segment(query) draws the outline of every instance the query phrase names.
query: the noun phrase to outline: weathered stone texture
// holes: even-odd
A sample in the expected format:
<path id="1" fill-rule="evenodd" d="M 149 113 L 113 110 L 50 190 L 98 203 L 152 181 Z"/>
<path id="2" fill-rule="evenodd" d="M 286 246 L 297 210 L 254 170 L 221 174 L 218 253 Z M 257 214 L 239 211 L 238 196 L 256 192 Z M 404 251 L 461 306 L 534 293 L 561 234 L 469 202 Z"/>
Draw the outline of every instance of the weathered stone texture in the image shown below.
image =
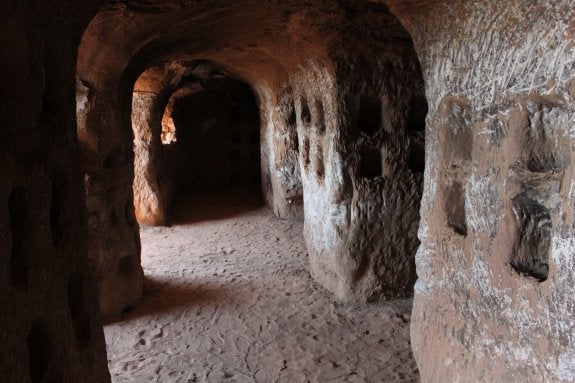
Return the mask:
<path id="1" fill-rule="evenodd" d="M 132 133 L 124 129 L 112 128 L 127 124 L 129 128 L 129 104 L 115 101 L 122 98 L 118 78 L 91 78 L 87 75 L 79 77 L 88 89 L 88 100 L 82 113 L 85 117 L 78 120 L 78 133 L 84 172 L 84 186 L 88 217 L 88 256 L 94 268 L 94 273 L 98 283 L 100 306 L 103 316 L 108 317 L 120 314 L 124 310 L 139 303 L 143 281 L 143 272 L 140 265 L 140 251 L 139 228 L 135 218 L 132 188 L 134 153 L 132 147 Z M 84 73 L 80 67 L 77 73 Z"/>
<path id="2" fill-rule="evenodd" d="M 93 0 L 80 4 L 70 1 L 23 2 L 10 1 L 2 3 L 0 18 L 0 208 L 0 340 L 2 347 L 0 354 L 0 380 L 4 382 L 109 382 L 103 334 L 98 312 L 96 289 L 86 258 L 86 212 L 75 136 L 74 65 L 80 36 L 97 3 Z"/>
<path id="3" fill-rule="evenodd" d="M 287 83 L 274 94 L 268 87 L 263 87 L 258 90 L 260 104 L 261 136 L 262 149 L 261 154 L 261 163 L 262 193 L 268 205 L 272 207 L 275 214 L 279 217 L 303 217 L 303 188 L 300 173 L 299 159 L 300 153 L 296 121 L 296 111 L 291 86 Z"/>
<path id="4" fill-rule="evenodd" d="M 575 14 L 572 1 L 475 2 L 389 2 L 412 34 L 423 68 L 430 111 L 427 121 L 425 183 L 419 236 L 422 242 L 416 260 L 418 272 L 412 321 L 412 344 L 424 382 L 570 382 L 575 380 L 574 276 L 573 157 L 575 106 L 571 85 L 575 74 L 573 29 Z"/>
<path id="5" fill-rule="evenodd" d="M 158 94 L 134 91 L 132 101 L 132 124 L 134 132 L 134 202 L 136 219 L 140 224 L 161 225 L 166 223 L 167 207 L 163 201 L 157 172 L 159 168 L 159 155 L 158 150 L 161 144 L 159 141 L 160 135 L 158 131 L 153 129 L 153 126 L 160 126 L 160 112 L 157 103 Z"/>
<path id="6" fill-rule="evenodd" d="M 140 224 L 155 225 L 163 225 L 167 224 L 169 209 L 175 194 L 175 184 L 174 173 L 169 165 L 169 154 L 162 144 L 162 134 L 165 112 L 171 113 L 173 102 L 183 90 L 179 88 L 184 77 L 190 75 L 190 67 L 185 63 L 173 62 L 150 68 L 141 74 L 134 86 L 132 97 L 131 119 L 134 138 L 133 144 L 134 158 L 134 177 L 133 186 L 134 202 L 136 219 Z"/>
<path id="7" fill-rule="evenodd" d="M 417 60 L 407 34 L 385 10 L 367 8 L 355 16 L 369 25 L 363 31 L 378 31 L 374 40 L 360 33 L 345 35 L 341 44 L 334 47 L 334 69 L 313 62 L 292 78 L 296 103 L 301 169 L 304 195 L 306 243 L 310 254 L 311 271 L 315 278 L 342 299 L 362 301 L 411 295 L 415 274 L 414 256 L 418 243 L 417 236 L 423 165 L 422 139 L 426 106 L 423 95 L 423 82 Z M 368 55 L 368 44 L 382 53 Z"/>
<path id="8" fill-rule="evenodd" d="M 81 140 L 87 153 L 85 157 L 88 185 L 88 209 L 98 219 L 91 238 L 91 256 L 96 262 L 103 292 L 108 284 L 117 291 L 118 282 L 129 283 L 115 297 L 101 294 L 101 303 L 106 315 L 117 314 L 137 301 L 141 284 L 135 227 L 129 219 L 130 212 L 114 223 L 107 219 L 109 206 L 131 202 L 131 142 L 125 107 L 135 80 L 145 69 L 171 62 L 202 59 L 222 68 L 228 74 L 247 82 L 254 91 L 260 107 L 262 189 L 265 199 L 278 216 L 302 216 L 302 204 L 311 204 L 306 210 L 306 237 L 312 261 L 312 272 L 322 284 L 345 299 L 363 300 L 410 295 L 415 276 L 413 259 L 417 243 L 416 232 L 421 186 L 424 102 L 421 76 L 409 36 L 384 6 L 344 0 L 341 4 L 323 5 L 294 2 L 271 2 L 257 7 L 225 4 L 219 13 L 211 13 L 206 4 L 165 3 L 161 12 L 151 5 L 137 7 L 129 3 L 114 3 L 101 11 L 84 34 L 78 69 L 79 80 L 89 88 L 85 123 L 79 127 Z M 168 204 L 159 189 L 157 155 L 160 108 L 148 115 L 141 111 L 154 103 L 163 107 L 165 100 L 137 93 L 133 101 L 133 122 L 146 128 L 148 133 L 136 137 L 136 163 L 148 165 L 136 173 L 135 186 L 143 195 L 135 197 L 138 215 L 149 223 L 163 223 Z M 165 80 L 154 81 L 154 70 L 143 75 L 142 87 L 159 87 L 151 93 L 168 93 Z M 127 274 L 114 275 L 114 265 L 130 256 L 136 266 Z M 126 239 L 122 243 L 107 235 L 112 225 Z M 112 155 L 117 161 L 108 169 L 102 170 L 102 164 Z"/>
<path id="9" fill-rule="evenodd" d="M 191 72 L 201 61 L 250 86 L 259 106 L 262 195 L 278 217 L 305 217 L 305 236 L 312 276 L 341 299 L 362 301 L 410 295 L 417 271 L 412 329 L 414 351 L 424 382 L 575 382 L 575 298 L 573 160 L 575 137 L 575 10 L 571 0 L 459 1 L 437 0 L 241 1 L 165 0 L 108 2 L 87 25 L 104 1 L 75 1 L 3 2 L 0 14 L 0 155 L 0 200 L 5 208 L 0 213 L 0 337 L 5 351 L 0 357 L 1 377 L 8 381 L 108 381 L 95 290 L 97 284 L 102 315 L 115 316 L 139 302 L 143 284 L 137 219 L 146 224 L 165 224 L 185 150 L 160 144 L 164 110 L 177 115 L 179 103 L 203 90 L 208 77 Z M 74 129 L 74 92 L 76 96 L 77 133 Z"/>

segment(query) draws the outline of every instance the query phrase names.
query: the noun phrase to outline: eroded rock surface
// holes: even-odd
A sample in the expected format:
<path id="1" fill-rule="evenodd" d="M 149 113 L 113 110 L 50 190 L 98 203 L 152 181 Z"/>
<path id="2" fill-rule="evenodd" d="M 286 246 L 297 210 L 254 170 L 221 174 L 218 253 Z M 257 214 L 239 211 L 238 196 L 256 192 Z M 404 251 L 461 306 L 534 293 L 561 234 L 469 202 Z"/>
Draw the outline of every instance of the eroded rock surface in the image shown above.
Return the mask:
<path id="1" fill-rule="evenodd" d="M 424 382 L 572 382 L 575 378 L 575 330 L 573 320 L 574 295 L 573 176 L 573 128 L 575 124 L 574 82 L 575 16 L 572 2 L 555 0 L 543 2 L 517 1 L 507 4 L 496 1 L 467 1 L 389 2 L 412 35 L 422 64 L 430 113 L 427 119 L 425 182 L 419 236 L 422 242 L 416 260 L 418 272 L 411 329 L 414 351 Z"/>
<path id="2" fill-rule="evenodd" d="M 133 191 L 136 220 L 141 224 L 154 225 L 165 225 L 168 221 L 169 210 L 176 191 L 174 171 L 170 165 L 170 150 L 162 145 L 168 133 L 174 135 L 171 139 L 175 139 L 173 121 L 171 116 L 174 100 L 190 91 L 196 91 L 202 88 L 194 85 L 182 85 L 183 79 L 191 74 L 192 69 L 190 63 L 180 62 L 173 62 L 150 68 L 141 74 L 135 84 L 132 99 L 131 119 L 134 138 L 133 144 L 134 156 L 134 172 Z M 164 134 L 164 125 L 169 123 L 173 125 Z"/>
<path id="3" fill-rule="evenodd" d="M 263 4 L 215 4 L 166 2 L 137 6 L 129 2 L 112 3 L 99 13 L 84 35 L 78 68 L 78 80 L 95 88 L 79 130 L 89 132 L 79 136 L 86 150 L 93 148 L 86 159 L 88 179 L 94 183 L 88 191 L 88 207 L 98 218 L 99 238 L 91 237 L 91 257 L 99 264 L 101 288 L 121 282 L 116 276 L 109 280 L 119 254 L 131 254 L 137 265 L 137 241 L 105 242 L 103 233 L 110 229 L 109 206 L 128 203 L 131 145 L 125 109 L 134 87 L 132 124 L 147 126 L 145 135 L 136 134 L 136 165 L 145 165 L 136 172 L 135 185 L 143 194 L 136 197 L 137 212 L 142 223 L 165 223 L 167 204 L 158 177 L 158 151 L 161 125 L 158 107 L 165 108 L 167 95 L 179 88 L 174 75 L 167 75 L 171 63 L 207 62 L 251 86 L 259 106 L 262 191 L 267 202 L 279 217 L 306 215 L 305 233 L 314 278 L 342 299 L 363 301 L 410 295 L 415 278 L 414 255 L 416 250 L 423 165 L 424 117 L 427 109 L 419 65 L 408 34 L 383 5 L 352 1 L 329 4 L 275 1 Z M 106 316 L 114 314 L 137 302 L 137 292 L 141 287 L 139 266 L 121 278 L 130 285 L 123 298 L 100 295 Z M 115 222 L 126 234 L 135 230 L 130 219 Z M 118 160 L 108 169 L 101 170 L 101 163 L 113 153 Z M 191 79 L 181 76 L 183 84 Z M 244 177 L 245 168 L 236 175 Z"/>
<path id="4" fill-rule="evenodd" d="M 22 2 L 7 0 L 0 11 L 0 118 L 1 198 L 4 208 L 0 214 L 0 335 L 5 351 L 0 358 L 1 377 L 9 381 L 108 381 L 94 285 L 98 286 L 100 307 L 104 316 L 113 316 L 139 303 L 143 282 L 138 225 L 135 217 L 133 184 L 151 187 L 139 205 L 148 205 L 155 225 L 164 221 L 170 186 L 159 199 L 156 190 L 174 183 L 159 180 L 152 167 L 166 167 L 152 147 L 160 145 L 161 112 L 179 88 L 160 68 L 158 78 L 139 89 L 137 82 L 146 71 L 195 60 L 207 60 L 252 88 L 260 109 L 261 176 L 263 196 L 278 217 L 305 216 L 304 232 L 314 278 L 341 298 L 361 301 L 409 294 L 415 278 L 413 254 L 418 245 L 415 233 L 421 211 L 412 333 L 414 351 L 424 382 L 575 381 L 575 326 L 572 319 L 575 300 L 573 158 L 575 115 L 575 11 L 571 0 L 457 1 L 440 0 L 230 1 L 151 0 L 147 1 Z M 134 146 L 133 121 L 149 129 Z M 134 157 L 140 166 L 134 175 Z"/>
<path id="5" fill-rule="evenodd" d="M 80 5 L 75 1 L 41 2 L 2 1 L 0 13 L 0 283 L 0 381 L 5 382 L 107 382 L 110 378 L 106 366 L 105 344 L 98 311 L 96 285 L 87 262 L 85 204 L 76 135 L 74 91 L 75 87 L 74 64 L 80 36 L 101 1 L 86 1 Z"/>

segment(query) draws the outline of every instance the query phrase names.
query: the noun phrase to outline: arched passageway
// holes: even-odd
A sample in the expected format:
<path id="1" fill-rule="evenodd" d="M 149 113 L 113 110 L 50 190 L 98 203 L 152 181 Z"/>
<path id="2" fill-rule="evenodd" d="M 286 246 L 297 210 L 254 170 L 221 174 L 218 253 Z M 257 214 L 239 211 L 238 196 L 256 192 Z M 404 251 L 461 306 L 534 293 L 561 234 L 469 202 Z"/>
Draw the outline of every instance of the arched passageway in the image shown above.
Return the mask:
<path id="1" fill-rule="evenodd" d="M 207 59 L 251 85 L 260 105 L 262 190 L 265 201 L 279 218 L 297 216 L 304 200 L 306 246 L 314 278 L 339 297 L 353 302 L 405 294 L 414 267 L 409 251 L 415 247 L 414 203 L 421 188 L 421 133 L 411 121 L 410 103 L 421 104 L 423 76 L 429 112 L 425 129 L 425 165 L 414 306 L 410 334 L 423 381 L 546 381 L 569 382 L 574 381 L 573 266 L 573 127 L 575 111 L 574 32 L 575 11 L 570 0 L 535 1 L 407 0 L 314 2 L 308 1 L 223 1 L 154 0 L 146 1 L 65 0 L 36 2 L 3 1 L 0 19 L 0 157 L 2 161 L 0 191 L 0 334 L 5 352 L 0 355 L 0 375 L 5 381 L 109 381 L 99 311 L 108 318 L 140 303 L 143 283 L 139 230 L 134 211 L 131 106 L 134 84 L 143 72 L 162 63 Z M 385 182 L 390 169 L 400 183 Z"/>
<path id="2" fill-rule="evenodd" d="M 341 4 L 309 14 L 297 11 L 288 4 L 272 6 L 287 9 L 276 16 L 289 25 L 298 25 L 307 32 L 289 32 L 278 30 L 271 34 L 265 26 L 246 25 L 244 20 L 257 14 L 238 6 L 231 7 L 225 17 L 207 12 L 204 21 L 192 25 L 194 35 L 201 36 L 209 26 L 220 25 L 221 38 L 211 46 L 198 45 L 189 39 L 190 30 L 175 28 L 161 47 L 148 43 L 139 46 L 133 42 L 158 38 L 159 24 L 168 28 L 174 19 L 185 20 L 186 13 L 203 12 L 191 5 L 151 16 L 139 8 L 115 4 L 105 8 L 93 21 L 84 36 L 77 75 L 81 84 L 93 84 L 92 95 L 79 117 L 80 141 L 93 156 L 87 158 L 88 179 L 94 182 L 87 191 L 88 207 L 98 218 L 94 231 L 107 232 L 106 226 L 122 225 L 128 233 L 135 229 L 127 209 L 124 223 L 111 220 L 110 205 L 128 206 L 132 201 L 131 169 L 127 167 L 133 148 L 128 120 L 145 122 L 133 126 L 147 126 L 148 134 L 136 135 L 136 169 L 146 169 L 135 177 L 136 192 L 142 185 L 149 186 L 143 195 L 152 208 L 144 207 L 136 200 L 137 211 L 151 212 L 148 223 L 165 223 L 167 210 L 174 192 L 174 179 L 160 181 L 158 170 L 162 166 L 161 121 L 163 111 L 181 82 L 188 83 L 196 76 L 209 76 L 211 62 L 249 84 L 259 105 L 262 195 L 278 217 L 300 216 L 305 213 L 304 235 L 310 256 L 310 270 L 315 279 L 341 299 L 356 302 L 410 296 L 415 278 L 414 255 L 418 244 L 417 235 L 422 179 L 422 130 L 425 113 L 424 88 L 418 61 L 408 34 L 384 6 L 364 4 L 351 13 L 349 5 Z M 100 266 L 101 305 L 105 315 L 116 315 L 126 308 L 135 305 L 141 285 L 141 271 L 138 264 L 138 243 L 119 239 L 107 240 L 107 234 L 93 237 L 92 256 Z M 125 12 L 132 16 L 117 26 L 117 34 L 131 37 L 112 41 L 106 39 L 110 23 Z M 191 158 L 211 149 L 208 144 L 190 148 L 177 162 L 190 168 Z M 107 271 L 116 268 L 117 254 L 126 253 L 123 263 L 134 262 L 127 275 Z M 174 146 L 195 145 L 192 132 L 184 128 Z M 172 117 L 183 119 L 187 114 L 176 109 L 183 104 L 183 99 L 173 103 Z M 229 16 L 245 27 L 240 34 L 229 29 Z M 109 295 L 120 285 L 125 285 L 126 296 Z M 127 113 L 132 87 L 136 90 L 131 115 Z M 155 28 L 138 28 L 143 20 L 154 20 Z M 194 121 L 208 131 L 211 121 Z M 96 152 L 88 146 L 96 138 L 99 146 Z M 210 98 L 209 90 L 203 90 L 202 102 Z M 227 169 L 226 179 L 240 176 Z M 196 92 L 182 90 L 192 100 Z M 332 34 L 321 33 L 320 25 L 330 30 Z M 303 23 L 302 15 L 317 23 Z M 103 109 L 110 120 L 103 125 Z M 206 112 L 213 106 L 204 104 L 201 111 Z M 106 61 L 106 56 L 116 64 L 115 68 Z M 238 156 L 232 149 L 226 156 Z M 117 96 L 122 102 L 110 103 Z M 267 6 L 260 11 L 271 12 Z M 272 18 L 267 23 L 280 22 Z M 231 43 L 234 49 L 224 48 Z"/>
<path id="3" fill-rule="evenodd" d="M 249 86 L 241 81 L 234 79 L 211 63 L 200 60 L 186 63 L 172 63 L 152 68 L 143 73 L 136 83 L 132 101 L 132 126 L 134 133 L 134 198 L 136 218 L 141 225 L 164 225 L 169 223 L 169 213 L 177 198 L 184 198 L 198 191 L 207 192 L 232 188 L 241 189 L 252 188 L 255 194 L 259 194 L 261 174 L 259 109 L 255 95 Z"/>
<path id="4" fill-rule="evenodd" d="M 379 373 L 386 376 L 386 381 L 416 382 L 417 371 L 407 342 L 410 299 L 354 310 L 335 304 L 311 278 L 308 271 L 308 255 L 303 242 L 301 213 L 279 220 L 259 203 L 261 162 L 260 109 L 249 85 L 228 76 L 213 64 L 204 60 L 164 64 L 146 70 L 136 82 L 132 102 L 132 127 L 134 131 L 134 196 L 136 215 L 141 224 L 142 264 L 145 276 L 143 302 L 125 314 L 121 322 L 108 324 L 105 329 L 108 346 L 110 372 L 115 382 L 139 380 L 205 381 L 240 380 L 265 382 L 278 380 L 313 381 L 347 378 L 362 380 Z M 167 117 L 174 141 L 165 144 L 161 139 Z M 393 356 L 382 363 L 375 350 L 394 348 Z M 322 102 L 316 102 L 314 114 L 325 131 Z M 380 109 L 372 130 L 380 131 L 382 114 Z M 299 118 L 308 127 L 311 123 L 311 111 Z M 295 107 L 289 112 L 297 120 Z M 346 326 L 347 321 L 354 321 L 355 327 Z M 298 141 L 290 150 L 299 150 Z M 289 121 L 293 130 L 297 121 Z M 296 198 L 294 204 L 304 203 Z"/>
<path id="5" fill-rule="evenodd" d="M 232 5 L 225 17 L 207 12 L 203 21 L 168 33 L 171 42 L 159 46 L 149 43 L 139 46 L 133 42 L 161 39 L 154 28 L 135 28 L 145 21 L 168 28 L 178 18 L 185 24 L 184 14 L 202 11 L 189 5 L 152 16 L 141 9 L 114 4 L 101 11 L 86 32 L 80 52 L 79 81 L 92 90 L 93 98 L 80 118 L 80 141 L 88 143 L 84 130 L 105 139 L 95 154 L 94 171 L 101 176 L 92 178 L 109 190 L 107 200 L 126 199 L 126 191 L 133 192 L 136 216 L 142 225 L 164 225 L 172 221 L 169 216 L 176 196 L 183 191 L 212 191 L 223 186 L 247 184 L 260 179 L 262 196 L 277 217 L 292 220 L 305 217 L 303 232 L 307 250 L 297 267 L 300 273 L 309 268 L 314 279 L 342 300 L 355 304 L 410 296 L 415 278 L 414 257 L 418 242 L 416 236 L 422 182 L 425 100 L 420 68 L 409 36 L 383 6 L 364 4 L 353 12 L 348 4 L 331 5 L 328 10 L 310 5 L 317 13 L 302 12 L 277 3 L 278 17 L 294 30 L 269 32 L 265 25 L 245 24 L 245 19 L 256 14 Z M 108 318 L 137 305 L 136 291 L 142 288 L 142 270 L 157 270 L 157 266 L 138 264 L 119 275 L 113 270 L 117 252 L 97 246 L 101 275 L 101 307 Z M 113 161 L 117 180 L 97 168 L 101 160 L 109 164 L 110 152 L 119 158 L 134 151 L 134 188 L 124 188 L 132 173 L 122 160 Z M 254 240 L 252 262 L 286 267 L 281 259 L 290 258 L 289 247 L 274 255 L 276 262 L 265 262 L 265 240 Z M 120 35 L 131 35 L 131 41 L 108 41 L 102 37 L 113 21 L 125 12 L 131 16 L 118 26 Z M 100 211 L 102 195 L 87 192 L 88 208 L 99 212 L 98 230 L 112 223 Z M 200 36 L 215 24 L 222 37 L 211 45 L 199 46 L 188 36 Z M 169 144 L 162 144 L 162 124 L 167 118 L 176 140 Z M 104 107 L 114 123 L 102 125 L 103 121 L 89 118 L 102 112 Z M 326 342 L 335 345 L 344 328 L 336 325 Z M 134 295 L 106 294 L 127 283 Z M 392 315 L 383 321 L 400 332 L 406 330 L 406 322 L 393 324 Z M 267 312 L 268 321 L 279 327 L 286 318 Z M 227 30 L 230 16 L 247 28 Z M 367 370 L 378 367 L 368 352 L 364 356 Z M 390 310 L 403 318 L 408 304 Z M 306 328 L 306 319 L 294 313 L 294 322 Z M 161 233 L 193 229 L 176 226 L 171 229 L 158 229 Z M 413 362 L 407 364 L 406 374 L 415 379 Z M 110 91 L 122 100 L 119 104 L 110 104 Z M 365 349 L 369 331 L 356 346 Z M 301 232 L 288 234 L 293 241 L 301 241 Z M 130 251 L 131 244 L 115 243 L 119 249 Z M 296 284 L 311 283 L 310 277 L 300 277 Z M 289 302 L 258 292 L 283 305 Z M 119 64 L 110 70 L 106 56 Z M 198 267 L 189 263 L 176 268 L 181 270 Z M 324 302 L 319 290 L 313 290 L 318 301 Z M 397 349 L 400 356 L 407 350 L 404 344 Z M 178 204 L 175 214 L 181 218 L 182 206 Z M 270 270 L 279 281 L 283 274 Z M 350 368 L 354 364 L 338 369 L 339 374 Z M 105 66 L 105 77 L 96 67 Z M 237 305 L 238 315 L 247 308 Z M 131 113 L 125 111 L 131 97 Z M 325 377 L 325 371 L 318 374 L 314 379 Z M 130 260 L 140 259 L 137 251 Z M 127 131 L 128 116 L 132 129 Z M 272 18 L 265 23 L 280 22 Z M 311 347 L 312 354 L 321 350 Z M 330 34 L 320 32 L 328 27 Z"/>
<path id="6" fill-rule="evenodd" d="M 189 164 L 192 188 L 204 191 L 227 187 L 260 186 L 260 130 L 259 109 L 253 93 L 247 84 L 228 78 L 214 79 L 210 84 L 206 84 L 202 91 L 195 93 L 177 101 L 172 112 L 172 116 L 178 135 L 178 143 L 186 154 Z"/>

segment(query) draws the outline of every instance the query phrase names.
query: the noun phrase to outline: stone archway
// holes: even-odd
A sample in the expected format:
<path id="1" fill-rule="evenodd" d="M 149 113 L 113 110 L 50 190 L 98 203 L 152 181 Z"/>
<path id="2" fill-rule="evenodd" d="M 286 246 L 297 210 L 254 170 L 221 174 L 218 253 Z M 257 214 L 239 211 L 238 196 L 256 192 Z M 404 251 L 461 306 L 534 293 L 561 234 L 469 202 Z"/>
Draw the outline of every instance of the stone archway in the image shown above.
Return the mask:
<path id="1" fill-rule="evenodd" d="M 318 261 L 331 256 L 331 244 L 340 240 L 337 259 L 351 263 L 344 271 L 362 265 L 363 253 L 343 251 L 346 225 L 354 182 L 362 185 L 387 170 L 382 160 L 388 156 L 372 143 L 354 152 L 339 129 L 356 108 L 365 110 L 365 136 L 377 129 L 370 122 L 384 93 L 362 91 L 343 105 L 338 104 L 341 79 L 338 74 L 345 62 L 378 62 L 362 41 L 406 42 L 410 39 L 391 14 L 373 11 L 379 4 L 350 0 L 318 4 L 270 1 L 263 8 L 241 1 L 232 4 L 179 1 L 120 2 L 89 1 L 79 4 L 65 0 L 58 2 L 5 2 L 1 18 L 1 113 L 0 156 L 3 160 L 0 196 L 5 212 L 0 216 L 2 245 L 0 284 L 3 311 L 0 324 L 6 335 L 0 367 L 7 380 L 108 380 L 90 269 L 99 281 L 105 315 L 114 315 L 139 301 L 139 243 L 132 199 L 130 103 L 134 83 L 142 71 L 161 62 L 202 57 L 236 68 L 252 85 L 261 101 L 264 144 L 274 149 L 265 150 L 263 180 L 270 193 L 266 197 L 278 215 L 291 213 L 291 206 L 304 196 L 307 221 L 328 222 L 325 232 L 308 236 Z M 415 353 L 425 381 L 573 380 L 573 261 L 572 129 L 575 92 L 573 66 L 573 6 L 568 0 L 498 2 L 494 1 L 384 0 L 413 38 L 423 71 L 429 105 L 420 245 L 416 259 L 418 271 L 412 332 Z M 78 108 L 81 152 L 77 149 L 74 116 L 75 61 L 82 34 L 86 31 L 79 58 Z M 290 183 L 293 168 L 308 165 L 309 176 L 302 172 L 301 190 Z M 346 281 L 332 290 L 349 291 L 352 279 L 332 273 L 325 281 Z M 409 169 L 420 169 L 417 151 L 405 153 Z M 336 179 L 338 194 L 326 194 L 319 185 Z M 378 20 L 394 27 L 361 32 Z M 316 103 L 317 89 L 334 90 Z M 186 44 L 181 35 L 193 33 L 195 43 Z M 348 51 L 358 53 L 359 60 L 338 53 Z M 320 134 L 326 128 L 321 146 L 312 135 Z M 82 182 L 88 193 L 85 207 Z"/>
<path id="2" fill-rule="evenodd" d="M 423 98 L 423 85 L 416 56 L 407 33 L 383 6 L 365 4 L 354 11 L 365 17 L 359 33 L 349 32 L 356 21 L 347 5 L 333 7 L 338 22 L 327 17 L 323 10 L 314 16 L 291 9 L 281 18 L 294 28 L 305 28 L 302 17 L 316 17 L 318 23 L 332 29 L 335 35 L 324 35 L 312 26 L 307 33 L 315 38 L 298 39 L 299 33 L 273 36 L 265 28 L 252 26 L 242 32 L 246 39 L 259 42 L 245 45 L 238 34 L 223 23 L 221 44 L 237 44 L 237 49 L 198 46 L 186 38 L 188 30 L 174 30 L 165 46 L 148 43 L 136 47 L 132 41 L 160 38 L 154 28 L 138 28 L 138 20 L 148 18 L 150 14 L 128 5 L 115 4 L 103 9 L 85 34 L 79 69 L 80 82 L 97 84 L 90 112 L 94 119 L 86 123 L 98 147 L 86 168 L 96 173 L 86 179 L 102 184 L 102 190 L 93 185 L 87 190 L 100 190 L 88 202 L 98 217 L 98 230 L 107 231 L 110 225 L 123 225 L 128 232 L 135 231 L 130 210 L 117 223 L 110 220 L 109 207 L 131 203 L 130 188 L 131 132 L 125 128 L 129 117 L 119 106 L 128 104 L 130 87 L 144 71 L 157 63 L 193 61 L 199 56 L 220 64 L 222 68 L 245 80 L 254 90 L 260 105 L 262 169 L 262 186 L 264 198 L 278 216 L 301 215 L 301 204 L 305 207 L 306 240 L 311 259 L 312 273 L 324 286 L 341 298 L 358 301 L 410 295 L 415 276 L 413 259 L 417 243 L 416 233 L 422 171 L 411 168 L 422 134 L 408 131 L 412 125 L 422 126 L 422 121 L 411 122 L 413 105 Z M 132 243 L 104 239 L 104 234 L 94 240 L 92 257 L 101 265 L 101 291 L 117 291 L 119 284 L 128 283 L 121 290 L 129 293 L 122 299 L 115 298 L 106 313 L 117 313 L 136 302 L 141 288 L 141 271 L 138 265 L 138 240 Z M 114 18 L 121 17 L 123 11 L 135 17 L 118 26 L 120 35 L 133 34 L 132 40 L 109 42 L 102 38 Z M 156 22 L 167 25 L 186 14 L 178 6 L 155 16 Z M 198 37 L 208 32 L 203 28 L 226 19 L 211 14 L 204 24 L 193 24 Z M 119 261 L 109 252 L 112 245 L 117 246 L 114 254 L 126 253 L 121 268 L 129 273 L 116 273 Z M 242 25 L 246 10 L 238 5 L 233 16 Z M 380 174 L 373 174 L 368 168 L 379 162 Z M 185 12 L 202 12 L 189 5 Z M 99 118 L 105 108 L 107 122 Z M 160 114 L 154 112 L 157 127 Z M 121 183 L 107 177 L 114 174 Z M 134 262 L 133 267 L 125 267 L 129 260 Z M 91 142 L 88 138 L 81 136 L 81 142 Z M 160 212 L 159 223 L 166 218 Z M 101 301 L 109 300 L 103 292 Z M 110 103 L 119 98 L 121 103 Z"/>
<path id="3" fill-rule="evenodd" d="M 260 132 L 259 109 L 256 99 L 248 85 L 231 77 L 211 63 L 200 60 L 195 61 L 170 63 L 148 69 L 140 77 L 135 85 L 132 104 L 132 125 L 134 132 L 135 171 L 134 186 L 134 198 L 138 223 L 148 225 L 166 225 L 170 208 L 178 194 L 220 187 L 260 185 Z M 171 135 L 170 142 L 163 142 L 164 130 Z"/>

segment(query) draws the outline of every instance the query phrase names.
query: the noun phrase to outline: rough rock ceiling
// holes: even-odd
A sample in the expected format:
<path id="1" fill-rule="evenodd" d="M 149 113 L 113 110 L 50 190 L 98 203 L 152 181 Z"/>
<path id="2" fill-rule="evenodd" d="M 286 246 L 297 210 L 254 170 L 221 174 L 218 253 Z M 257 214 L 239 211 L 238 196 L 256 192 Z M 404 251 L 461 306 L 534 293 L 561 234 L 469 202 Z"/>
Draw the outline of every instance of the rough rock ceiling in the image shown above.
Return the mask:
<path id="1" fill-rule="evenodd" d="M 350 49 L 369 51 L 378 45 L 394 39 L 406 40 L 410 37 L 384 5 L 363 1 L 265 1 L 180 1 L 115 1 L 108 4 L 94 19 L 85 34 L 79 57 L 79 73 L 83 78 L 121 72 L 126 68 L 134 75 L 158 63 L 176 60 L 209 59 L 238 76 L 252 82 L 255 77 L 271 81 L 275 78 L 283 77 L 307 61 L 311 57 L 329 67 L 334 65 L 331 59 Z"/>

